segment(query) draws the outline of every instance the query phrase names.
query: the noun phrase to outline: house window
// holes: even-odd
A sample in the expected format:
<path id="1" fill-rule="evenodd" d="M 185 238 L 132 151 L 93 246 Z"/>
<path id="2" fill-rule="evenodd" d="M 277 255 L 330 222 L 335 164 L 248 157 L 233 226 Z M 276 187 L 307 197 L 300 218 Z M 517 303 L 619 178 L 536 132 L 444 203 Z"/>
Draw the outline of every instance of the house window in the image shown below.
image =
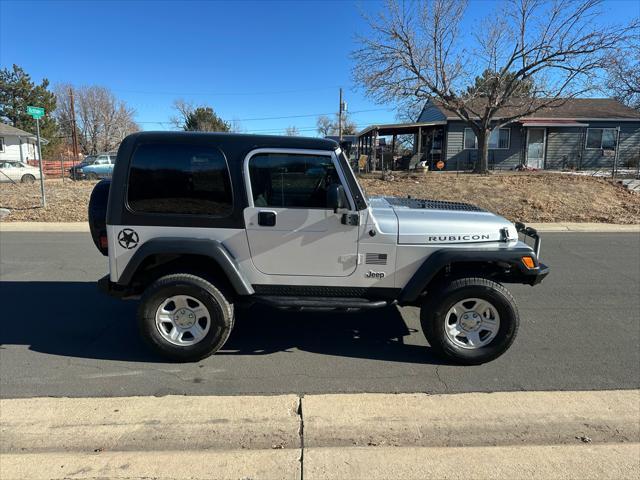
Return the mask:
<path id="1" fill-rule="evenodd" d="M 617 136 L 617 132 L 615 128 L 587 128 L 586 148 L 590 149 L 615 150 Z"/>
<path id="2" fill-rule="evenodd" d="M 5 152 L 5 146 L 4 137 L 0 137 L 0 152 Z"/>
<path id="3" fill-rule="evenodd" d="M 510 129 L 508 128 L 493 129 L 489 138 L 489 149 L 508 149 L 510 145 Z"/>
<path id="4" fill-rule="evenodd" d="M 510 149 L 510 128 L 501 128 L 499 129 L 493 129 L 490 134 L 488 142 L 488 148 L 493 150 L 498 149 Z M 470 128 L 465 128 L 464 133 L 464 149 L 477 149 L 477 139 L 472 129 Z"/>
<path id="5" fill-rule="evenodd" d="M 465 128 L 464 133 L 464 149 L 476 149 L 477 147 L 477 140 L 475 135 L 472 129 L 470 128 Z"/>

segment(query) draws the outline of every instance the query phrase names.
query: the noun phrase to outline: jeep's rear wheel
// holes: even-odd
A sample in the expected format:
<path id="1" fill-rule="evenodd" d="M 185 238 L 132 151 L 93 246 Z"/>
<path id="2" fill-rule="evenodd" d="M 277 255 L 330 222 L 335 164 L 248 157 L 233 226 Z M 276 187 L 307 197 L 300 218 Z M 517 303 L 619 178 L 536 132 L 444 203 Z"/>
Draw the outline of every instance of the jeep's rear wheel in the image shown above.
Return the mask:
<path id="1" fill-rule="evenodd" d="M 191 274 L 174 274 L 160 278 L 147 288 L 141 300 L 138 312 L 139 325 L 142 336 L 158 353 L 171 360 L 184 362 L 197 361 L 214 353 L 224 345 L 233 327 L 233 307 L 219 290 L 209 282 L 202 278 Z"/>
<path id="2" fill-rule="evenodd" d="M 500 356 L 508 349 L 515 339 L 519 324 L 519 317 L 515 301 L 509 291 L 500 284 L 484 278 L 464 278 L 455 280 L 429 295 L 421 310 L 421 323 L 424 333 L 432 348 L 438 353 L 454 362 L 468 365 L 485 363 Z"/>

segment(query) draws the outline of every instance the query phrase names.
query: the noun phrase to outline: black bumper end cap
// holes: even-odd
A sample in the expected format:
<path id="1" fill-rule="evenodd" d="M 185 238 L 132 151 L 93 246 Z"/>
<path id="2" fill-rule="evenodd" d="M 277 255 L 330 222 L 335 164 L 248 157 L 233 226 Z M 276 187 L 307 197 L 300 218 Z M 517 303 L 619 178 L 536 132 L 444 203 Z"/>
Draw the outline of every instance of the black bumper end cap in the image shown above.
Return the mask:
<path id="1" fill-rule="evenodd" d="M 540 262 L 539 266 L 532 275 L 532 278 L 530 283 L 532 286 L 540 284 L 546 277 L 550 272 L 550 268 Z"/>
<path id="2" fill-rule="evenodd" d="M 110 276 L 106 275 L 97 281 L 98 290 L 105 294 L 118 298 L 123 298 L 131 296 L 131 293 L 128 288 L 122 286 L 117 284 L 110 281 Z"/>

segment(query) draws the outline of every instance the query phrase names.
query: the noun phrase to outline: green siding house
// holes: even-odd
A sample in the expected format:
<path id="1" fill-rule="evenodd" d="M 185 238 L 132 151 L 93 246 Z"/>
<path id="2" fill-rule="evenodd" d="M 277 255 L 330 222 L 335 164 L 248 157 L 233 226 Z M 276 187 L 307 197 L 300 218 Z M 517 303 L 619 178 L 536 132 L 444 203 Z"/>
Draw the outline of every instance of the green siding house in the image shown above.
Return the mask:
<path id="1" fill-rule="evenodd" d="M 553 108 L 544 108 L 532 115 L 520 119 L 492 132 L 489 147 L 489 166 L 493 169 L 511 169 L 522 166 L 538 169 L 560 169 L 564 168 L 595 169 L 611 167 L 616 160 L 618 167 L 635 167 L 640 159 L 640 112 L 628 107 L 613 99 L 602 98 L 566 99 Z M 458 116 L 435 101 L 428 101 L 416 122 L 422 126 L 432 122 L 444 130 L 444 150 L 442 156 L 448 170 L 465 169 L 471 168 L 478 159 L 477 143 L 474 133 Z M 508 107 L 498 112 L 497 117 L 509 117 L 512 113 Z M 422 151 L 429 152 L 429 145 L 425 144 Z"/>

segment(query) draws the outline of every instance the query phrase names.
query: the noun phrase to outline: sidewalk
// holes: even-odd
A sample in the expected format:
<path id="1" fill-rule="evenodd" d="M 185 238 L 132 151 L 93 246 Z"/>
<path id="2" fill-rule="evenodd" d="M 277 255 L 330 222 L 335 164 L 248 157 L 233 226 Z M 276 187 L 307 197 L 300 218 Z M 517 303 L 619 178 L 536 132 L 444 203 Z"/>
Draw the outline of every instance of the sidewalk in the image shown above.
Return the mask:
<path id="1" fill-rule="evenodd" d="M 334 479 L 441 478 L 462 479 L 638 478 L 640 474 L 640 390 L 627 391 L 478 393 L 449 395 L 399 394 L 307 395 L 212 397 L 184 397 L 180 396 L 76 399 L 62 398 L 14 399 L 0 400 L 0 475 L 1 479 L 88 478 L 133 478 Z"/>
<path id="2" fill-rule="evenodd" d="M 593 223 L 530 223 L 526 225 L 533 227 L 540 232 L 581 232 L 586 233 L 605 232 L 612 233 L 635 232 L 640 233 L 640 224 L 623 225 L 619 224 Z M 0 232 L 89 232 L 89 227 L 87 222 L 53 223 L 44 222 L 0 222 Z"/>

